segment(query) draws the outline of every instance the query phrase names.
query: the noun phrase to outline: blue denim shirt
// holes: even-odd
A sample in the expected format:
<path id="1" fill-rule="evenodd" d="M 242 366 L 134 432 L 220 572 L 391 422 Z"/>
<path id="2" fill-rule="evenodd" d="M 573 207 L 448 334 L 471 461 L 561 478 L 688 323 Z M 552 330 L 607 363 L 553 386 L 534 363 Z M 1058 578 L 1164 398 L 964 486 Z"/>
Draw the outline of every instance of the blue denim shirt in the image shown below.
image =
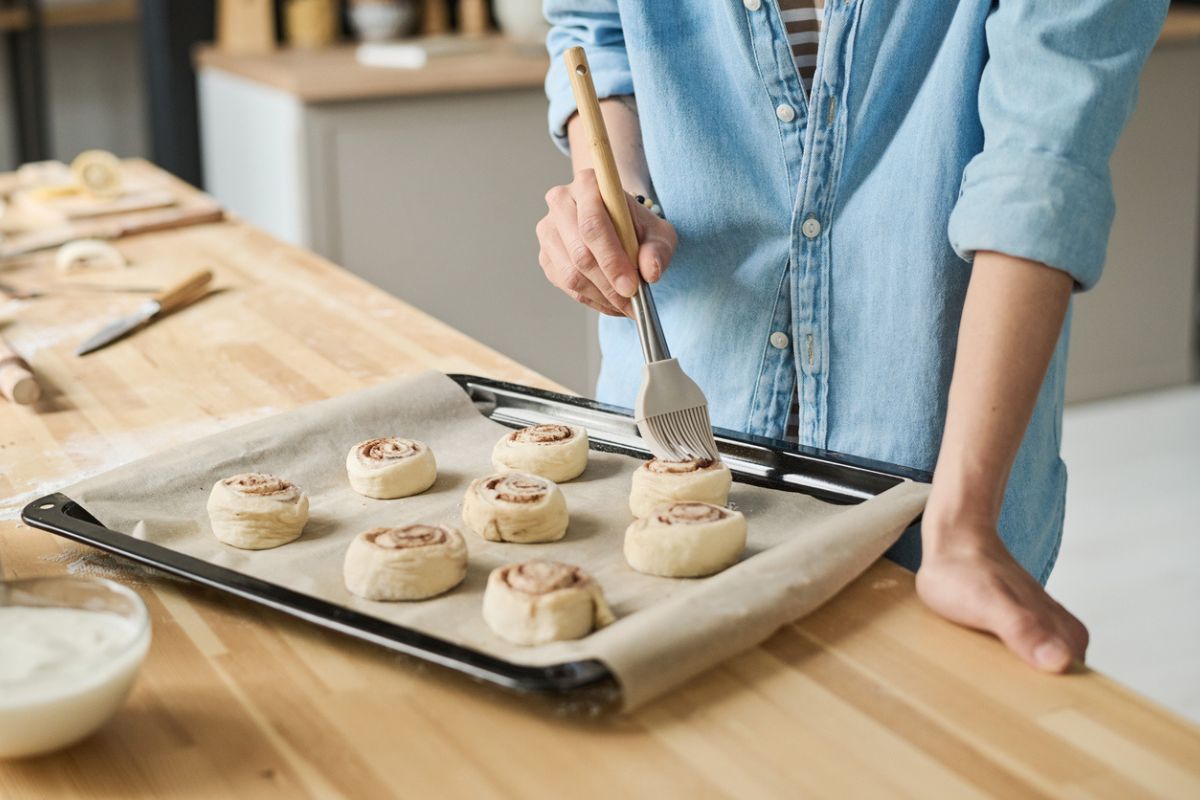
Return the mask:
<path id="1" fill-rule="evenodd" d="M 714 424 L 781 439 L 797 387 L 801 443 L 930 470 L 934 464 L 943 428 L 960 315 L 974 251 L 993 250 L 1035 260 L 1070 273 L 1082 290 L 1094 285 L 1101 272 L 1114 209 L 1108 161 L 1134 102 L 1139 72 L 1165 17 L 1168 0 L 841 0 L 825 3 L 822 42 L 811 98 L 804 92 L 773 0 L 545 0 L 552 65 L 546 79 L 551 133 L 562 148 L 574 104 L 560 54 L 571 45 L 585 46 L 600 97 L 635 94 L 656 198 L 680 234 L 677 256 L 654 291 L 670 348 L 707 394 Z M 999 529 L 1009 548 L 1034 577 L 1047 578 L 1061 539 L 1066 473 L 1059 454 L 1067 334 L 1064 328 L 1010 478 Z M 602 401 L 632 406 L 643 359 L 629 320 L 601 320 L 603 363 L 597 394 Z M 910 541 L 897 554 L 912 567 L 920 553 Z"/>

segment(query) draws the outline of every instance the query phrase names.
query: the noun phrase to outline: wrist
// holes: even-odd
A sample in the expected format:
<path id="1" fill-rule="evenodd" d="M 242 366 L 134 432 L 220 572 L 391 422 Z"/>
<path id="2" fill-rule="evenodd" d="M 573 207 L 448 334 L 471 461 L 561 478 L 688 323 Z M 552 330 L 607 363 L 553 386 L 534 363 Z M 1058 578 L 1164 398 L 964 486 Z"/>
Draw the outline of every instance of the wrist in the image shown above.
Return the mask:
<path id="1" fill-rule="evenodd" d="M 993 500 L 990 493 L 973 491 L 969 483 L 965 485 L 951 477 L 946 479 L 941 472 L 935 474 L 933 489 L 922 518 L 922 548 L 925 553 L 933 556 L 953 554 L 961 555 L 980 554 L 1001 545 L 998 533 L 999 503 Z"/>

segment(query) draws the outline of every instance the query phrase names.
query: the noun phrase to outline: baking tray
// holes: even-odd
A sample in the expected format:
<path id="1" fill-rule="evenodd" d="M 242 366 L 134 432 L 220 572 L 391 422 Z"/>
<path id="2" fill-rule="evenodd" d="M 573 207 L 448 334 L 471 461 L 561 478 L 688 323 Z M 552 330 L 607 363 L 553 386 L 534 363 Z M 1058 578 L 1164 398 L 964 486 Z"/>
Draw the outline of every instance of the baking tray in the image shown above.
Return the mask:
<path id="1" fill-rule="evenodd" d="M 72 498 L 57 492 L 32 501 L 20 515 L 26 524 L 287 613 L 314 623 L 524 695 L 544 697 L 560 708 L 598 711 L 619 706 L 620 687 L 605 663 L 592 659 L 542 666 L 519 665 L 329 602 L 106 528 Z M 928 482 L 931 476 L 922 471 L 718 428 L 714 430 L 719 449 L 737 481 L 785 491 L 800 492 L 835 504 L 855 504 L 873 497 L 907 479 Z M 450 376 L 471 398 L 482 415 L 513 428 L 544 422 L 565 422 L 587 428 L 591 448 L 646 459 L 651 455 L 643 445 L 629 410 L 585 399 L 459 373 Z"/>

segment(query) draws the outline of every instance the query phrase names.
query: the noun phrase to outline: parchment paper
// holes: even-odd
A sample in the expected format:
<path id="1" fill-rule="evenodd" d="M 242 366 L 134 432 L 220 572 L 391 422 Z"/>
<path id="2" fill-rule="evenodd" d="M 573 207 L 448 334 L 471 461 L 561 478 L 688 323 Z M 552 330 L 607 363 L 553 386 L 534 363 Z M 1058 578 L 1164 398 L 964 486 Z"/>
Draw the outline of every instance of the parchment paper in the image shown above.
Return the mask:
<path id="1" fill-rule="evenodd" d="M 443 375 L 432 372 L 398 380 L 251 423 L 115 469 L 64 490 L 110 528 L 517 663 L 539 665 L 589 658 L 604 660 L 618 677 L 627 709 L 640 704 L 722 660 L 764 640 L 779 627 L 821 605 L 880 556 L 922 509 L 928 486 L 907 482 L 857 506 L 837 506 L 803 495 L 734 483 L 729 502 L 748 517 L 749 541 L 745 559 L 719 575 L 705 579 L 670 579 L 641 575 L 627 566 L 622 553 L 623 532 L 632 519 L 627 503 L 631 474 L 640 462 L 627 456 L 593 451 L 585 474 L 562 486 L 572 520 L 565 539 L 557 543 L 528 545 L 489 542 L 462 527 L 461 498 L 472 479 L 492 471 L 490 456 L 494 444 L 508 429 L 483 417 L 459 386 Z M 601 583 L 619 621 L 583 639 L 529 648 L 513 646 L 493 635 L 480 616 L 482 594 L 488 573 L 498 565 L 540 557 L 581 565 Z M 372 527 L 419 521 L 458 526 L 468 541 L 470 560 L 466 581 L 448 595 L 419 603 L 380 603 L 360 599 L 345 590 L 341 575 L 344 550 L 355 534 Z M 212 484 L 226 476 L 249 471 L 269 472 L 293 480 L 310 495 L 311 517 L 300 539 L 277 549 L 247 552 L 220 544 L 210 532 L 205 506 Z M 385 501 L 361 497 L 349 487 L 343 462 L 349 449 L 360 441 L 388 434 L 420 439 L 433 448 L 440 477 L 429 491 L 416 497 Z"/>

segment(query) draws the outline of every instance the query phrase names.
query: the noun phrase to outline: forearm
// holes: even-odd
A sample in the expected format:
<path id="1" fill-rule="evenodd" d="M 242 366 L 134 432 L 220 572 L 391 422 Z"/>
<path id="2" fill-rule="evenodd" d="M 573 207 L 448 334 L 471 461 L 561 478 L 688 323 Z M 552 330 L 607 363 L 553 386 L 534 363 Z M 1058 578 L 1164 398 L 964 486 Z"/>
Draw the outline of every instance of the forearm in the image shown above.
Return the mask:
<path id="1" fill-rule="evenodd" d="M 631 96 L 605 98 L 599 103 L 623 186 L 628 193 L 654 197 L 643 146 L 639 120 L 635 102 Z M 591 150 L 579 115 L 575 113 L 566 124 L 574 173 L 592 167 Z"/>
<path id="2" fill-rule="evenodd" d="M 934 486 L 924 526 L 924 546 L 928 550 L 977 545 L 970 539 L 980 531 L 995 531 L 1008 477 L 1060 333 L 1073 285 L 1069 274 L 1032 261 L 992 252 L 977 253 L 962 315 L 944 434 L 935 471 Z"/>

